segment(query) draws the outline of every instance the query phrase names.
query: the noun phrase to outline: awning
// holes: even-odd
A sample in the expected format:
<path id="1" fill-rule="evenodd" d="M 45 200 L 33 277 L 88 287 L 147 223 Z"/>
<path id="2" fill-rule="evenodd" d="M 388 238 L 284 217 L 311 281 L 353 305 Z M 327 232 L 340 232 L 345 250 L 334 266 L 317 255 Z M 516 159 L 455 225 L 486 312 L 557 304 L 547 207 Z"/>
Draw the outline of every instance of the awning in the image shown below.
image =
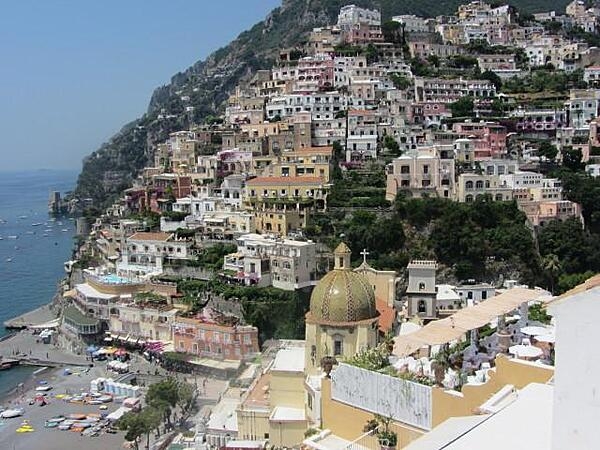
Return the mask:
<path id="1" fill-rule="evenodd" d="M 498 317 L 506 314 L 516 309 L 523 303 L 535 300 L 544 294 L 539 290 L 520 288 L 513 288 L 499 295 L 484 301 L 474 306 L 463 309 L 444 319 L 431 322 L 416 332 L 396 337 L 394 346 L 393 355 L 401 357 L 408 356 L 423 347 L 427 347 L 449 343 L 463 337 L 468 331 L 478 329 Z"/>

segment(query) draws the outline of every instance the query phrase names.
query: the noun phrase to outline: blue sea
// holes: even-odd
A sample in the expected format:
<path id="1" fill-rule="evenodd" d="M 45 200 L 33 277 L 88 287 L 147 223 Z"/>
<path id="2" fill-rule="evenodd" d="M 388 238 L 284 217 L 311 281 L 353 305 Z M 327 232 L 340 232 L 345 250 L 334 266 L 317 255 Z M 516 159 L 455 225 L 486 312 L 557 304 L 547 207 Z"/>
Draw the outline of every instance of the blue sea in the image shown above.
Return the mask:
<path id="1" fill-rule="evenodd" d="M 6 331 L 3 326 L 4 321 L 36 308 L 50 301 L 56 291 L 57 284 L 65 274 L 63 262 L 70 259 L 74 243 L 75 222 L 67 217 L 59 217 L 55 220 L 48 214 L 47 205 L 50 192 L 57 190 L 62 194 L 73 189 L 77 178 L 77 173 L 73 171 L 40 170 L 28 172 L 0 172 L 0 264 L 0 336 L 6 335 Z M 11 389 L 31 373 L 26 367 L 18 370 L 0 371 L 0 395 Z"/>

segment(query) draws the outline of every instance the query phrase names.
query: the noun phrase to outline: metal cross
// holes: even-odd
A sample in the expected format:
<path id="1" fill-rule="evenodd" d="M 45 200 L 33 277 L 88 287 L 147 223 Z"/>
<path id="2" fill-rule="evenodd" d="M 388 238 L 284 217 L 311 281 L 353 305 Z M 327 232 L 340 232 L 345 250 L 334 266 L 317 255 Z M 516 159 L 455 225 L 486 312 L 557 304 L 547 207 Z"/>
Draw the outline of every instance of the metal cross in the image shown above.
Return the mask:
<path id="1" fill-rule="evenodd" d="M 363 251 L 359 253 L 363 256 L 363 263 L 366 264 L 367 262 L 367 256 L 371 253 L 367 252 L 367 249 L 363 249 Z"/>

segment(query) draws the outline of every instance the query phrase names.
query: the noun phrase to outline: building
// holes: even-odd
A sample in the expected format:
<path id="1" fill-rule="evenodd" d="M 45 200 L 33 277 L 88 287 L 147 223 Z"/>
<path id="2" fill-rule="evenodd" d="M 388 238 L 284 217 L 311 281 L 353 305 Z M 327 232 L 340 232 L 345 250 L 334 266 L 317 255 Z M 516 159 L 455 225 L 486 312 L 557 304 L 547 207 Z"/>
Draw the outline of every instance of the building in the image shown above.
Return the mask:
<path id="1" fill-rule="evenodd" d="M 445 79 L 416 77 L 414 85 L 415 99 L 418 102 L 429 102 L 452 103 L 463 97 L 467 96 L 475 98 L 487 98 L 494 97 L 496 93 L 495 87 L 489 80 L 473 80 L 453 79 L 449 80 Z"/>
<path id="2" fill-rule="evenodd" d="M 458 176 L 456 187 L 456 201 L 470 203 L 481 197 L 489 196 L 493 201 L 509 201 L 513 199 L 513 189 L 503 184 L 497 175 L 491 175 L 475 173 L 463 173 Z"/>
<path id="3" fill-rule="evenodd" d="M 353 110 L 348 112 L 348 132 L 346 144 L 346 161 L 356 161 L 373 160 L 377 158 L 377 143 L 378 139 L 377 122 L 378 122 L 376 113 L 369 110 L 359 111 L 361 110 Z"/>
<path id="4" fill-rule="evenodd" d="M 270 207 L 279 205 L 284 207 L 300 209 L 315 208 L 321 210 L 326 208 L 327 200 L 328 184 L 324 182 L 322 178 L 318 176 L 298 176 L 294 177 L 290 176 L 258 177 L 251 179 L 246 182 L 245 193 L 245 202 L 247 207 L 257 208 L 263 205 Z"/>
<path id="5" fill-rule="evenodd" d="M 437 309 L 436 298 L 437 294 L 435 281 L 436 277 L 437 264 L 435 261 L 417 260 L 412 260 L 407 267 L 409 279 L 406 292 L 408 317 L 418 316 L 424 319 L 433 319 L 437 317 Z"/>
<path id="6" fill-rule="evenodd" d="M 177 317 L 172 323 L 172 332 L 175 351 L 189 354 L 201 358 L 205 357 L 210 359 L 244 361 L 251 360 L 259 354 L 260 350 L 258 340 L 258 328 L 251 326 L 218 323 L 215 319 L 205 317 L 195 318 Z"/>
<path id="7" fill-rule="evenodd" d="M 361 351 L 378 344 L 378 321 L 379 315 L 376 308 L 375 293 L 372 286 L 364 275 L 352 270 L 350 262 L 351 250 L 342 242 L 334 251 L 334 269 L 328 273 L 318 282 L 311 295 L 310 308 L 306 316 L 306 357 L 305 365 L 307 373 L 315 375 L 319 372 L 322 358 L 330 356 L 342 360 L 350 357 Z"/>
<path id="8" fill-rule="evenodd" d="M 146 232 L 137 232 L 126 239 L 126 244 L 122 252 L 121 258 L 117 265 L 118 272 L 125 275 L 138 276 L 143 276 L 162 273 L 164 263 L 170 260 L 184 260 L 191 257 L 191 248 L 192 242 L 186 239 L 182 239 L 176 238 L 174 234 L 159 232 L 152 233 Z"/>
<path id="9" fill-rule="evenodd" d="M 295 290 L 313 285 L 316 280 L 316 244 L 311 241 L 305 241 L 277 238 L 272 235 L 245 234 L 237 238 L 238 247 L 237 251 L 224 257 L 223 269 L 228 276 L 247 285 L 254 284 L 261 286 L 271 285 L 284 290 Z"/>
<path id="10" fill-rule="evenodd" d="M 362 23 L 378 26 L 381 26 L 381 13 L 376 10 L 370 10 L 351 4 L 341 7 L 338 17 L 337 26 L 343 30 L 347 30 Z"/>
<path id="11" fill-rule="evenodd" d="M 438 196 L 444 198 L 452 198 L 454 194 L 455 162 L 452 154 L 444 154 L 445 158 L 441 159 L 441 153 L 437 147 L 421 148 L 416 151 L 410 151 L 395 159 L 386 167 L 386 199 L 390 201 L 394 200 L 398 192 L 407 192 L 413 197 Z"/>

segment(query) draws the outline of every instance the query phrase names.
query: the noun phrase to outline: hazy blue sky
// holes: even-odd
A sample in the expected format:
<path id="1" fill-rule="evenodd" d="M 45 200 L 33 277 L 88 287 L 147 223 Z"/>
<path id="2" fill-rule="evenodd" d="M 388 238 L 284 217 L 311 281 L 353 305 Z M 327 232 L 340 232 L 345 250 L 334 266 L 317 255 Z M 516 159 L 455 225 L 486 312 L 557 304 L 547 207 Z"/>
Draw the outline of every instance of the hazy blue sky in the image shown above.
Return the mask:
<path id="1" fill-rule="evenodd" d="M 280 4 L 281 0 L 113 0 L 92 1 L 72 0 L 16 0 L 3 2 L 0 18 L 0 154 L 2 158 L 0 170 L 18 170 L 30 168 L 80 168 L 82 157 L 95 150 L 125 123 L 139 116 L 145 111 L 153 89 L 169 81 L 170 77 L 227 43 L 248 27 L 263 19 L 269 11 Z"/>

